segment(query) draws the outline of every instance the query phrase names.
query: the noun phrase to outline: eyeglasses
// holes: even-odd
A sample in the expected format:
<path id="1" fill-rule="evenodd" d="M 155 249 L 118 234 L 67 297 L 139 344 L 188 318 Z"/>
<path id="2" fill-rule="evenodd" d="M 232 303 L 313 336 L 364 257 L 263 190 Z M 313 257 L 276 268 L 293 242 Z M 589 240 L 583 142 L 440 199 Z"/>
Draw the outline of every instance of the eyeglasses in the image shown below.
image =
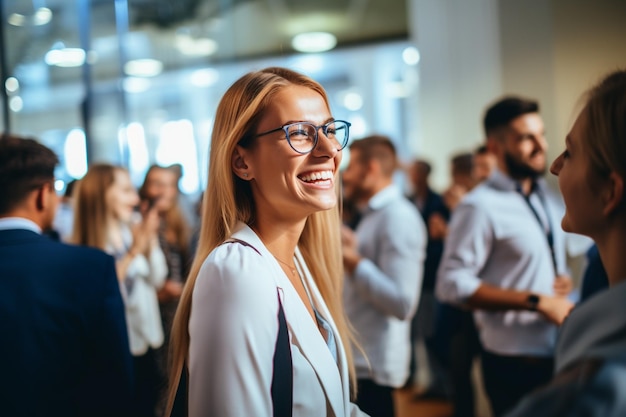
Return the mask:
<path id="1" fill-rule="evenodd" d="M 285 132 L 287 141 L 293 150 L 301 154 L 308 154 L 317 146 L 318 140 L 318 130 L 321 128 L 325 136 L 336 144 L 336 148 L 339 152 L 348 144 L 350 123 L 342 120 L 334 120 L 323 125 L 317 126 L 308 122 L 300 122 L 290 123 L 274 129 L 255 135 L 259 137 L 282 130 Z"/>

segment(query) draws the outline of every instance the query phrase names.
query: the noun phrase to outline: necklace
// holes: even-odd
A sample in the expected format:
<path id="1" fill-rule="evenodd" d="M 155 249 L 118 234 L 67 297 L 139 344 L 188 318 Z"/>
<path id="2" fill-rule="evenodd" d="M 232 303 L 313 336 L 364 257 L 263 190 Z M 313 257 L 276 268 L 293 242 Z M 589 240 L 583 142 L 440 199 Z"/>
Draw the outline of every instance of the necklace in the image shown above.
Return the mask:
<path id="1" fill-rule="evenodd" d="M 294 267 L 296 266 L 291 266 L 291 265 L 283 261 L 274 255 L 273 255 L 278 262 L 279 262 L 289 269 L 294 277 L 298 276 L 297 275 L 297 269 Z"/>

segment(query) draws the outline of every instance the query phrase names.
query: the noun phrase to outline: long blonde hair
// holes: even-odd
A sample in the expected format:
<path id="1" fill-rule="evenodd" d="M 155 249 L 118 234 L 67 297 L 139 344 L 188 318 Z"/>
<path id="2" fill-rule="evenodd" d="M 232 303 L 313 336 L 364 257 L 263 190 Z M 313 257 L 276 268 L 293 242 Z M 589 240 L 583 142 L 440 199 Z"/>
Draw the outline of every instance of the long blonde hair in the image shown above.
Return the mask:
<path id="1" fill-rule="evenodd" d="M 229 88 L 221 100 L 217 109 L 211 143 L 207 189 L 203 196 L 201 231 L 196 255 L 176 313 L 172 330 L 170 381 L 167 412 L 171 412 L 177 389 L 180 375 L 184 368 L 190 341 L 188 329 L 194 285 L 202 263 L 212 250 L 229 237 L 238 221 L 250 224 L 254 219 L 254 203 L 249 183 L 235 176 L 231 167 L 231 157 L 237 145 L 248 146 L 252 144 L 257 124 L 274 97 L 287 86 L 294 85 L 306 87 L 320 94 L 329 108 L 328 98 L 322 86 L 308 77 L 288 69 L 273 67 L 244 75 Z M 343 288 L 343 270 L 340 235 L 340 215 L 336 207 L 330 210 L 316 213 L 308 218 L 299 242 L 299 247 L 336 324 L 346 351 L 353 394 L 356 386 L 351 344 L 354 340 L 343 309 L 341 296 Z"/>
<path id="2" fill-rule="evenodd" d="M 115 180 L 115 173 L 118 171 L 125 171 L 124 168 L 109 164 L 96 164 L 91 166 L 85 176 L 81 179 L 77 185 L 76 196 L 74 204 L 74 219 L 72 236 L 70 240 L 72 243 L 94 247 L 104 250 L 106 249 L 107 233 L 107 223 L 108 209 L 106 199 L 106 192 L 113 184 Z"/>

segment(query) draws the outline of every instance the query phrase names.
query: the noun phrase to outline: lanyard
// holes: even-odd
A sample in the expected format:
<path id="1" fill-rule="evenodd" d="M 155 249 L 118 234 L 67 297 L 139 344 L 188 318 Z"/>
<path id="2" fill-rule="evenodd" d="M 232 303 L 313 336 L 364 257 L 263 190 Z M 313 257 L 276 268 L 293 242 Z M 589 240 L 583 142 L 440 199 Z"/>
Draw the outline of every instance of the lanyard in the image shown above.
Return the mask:
<path id="1" fill-rule="evenodd" d="M 540 227 L 544 231 L 550 250 L 551 257 L 555 272 L 556 275 L 557 271 L 557 265 L 554 246 L 554 240 L 549 210 L 546 202 L 541 192 L 537 189 L 536 184 L 533 184 L 530 194 L 525 195 L 519 185 L 515 188 L 530 208 Z M 547 223 L 547 230 L 539 214 L 533 205 L 530 200 L 530 196 L 534 191 L 537 195 L 545 212 Z"/>

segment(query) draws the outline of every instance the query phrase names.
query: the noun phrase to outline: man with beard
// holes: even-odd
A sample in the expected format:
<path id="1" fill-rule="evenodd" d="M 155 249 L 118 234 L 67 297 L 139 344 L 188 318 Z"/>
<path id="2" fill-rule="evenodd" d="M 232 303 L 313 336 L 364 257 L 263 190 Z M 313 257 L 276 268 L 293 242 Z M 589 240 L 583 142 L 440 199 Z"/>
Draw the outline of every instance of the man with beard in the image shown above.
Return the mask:
<path id="1" fill-rule="evenodd" d="M 522 396 L 551 379 L 557 329 L 574 305 L 566 298 L 571 288 L 571 280 L 566 275 L 564 235 L 559 226 L 561 215 L 558 203 L 541 177 L 546 170 L 546 143 L 543 123 L 537 102 L 517 97 L 505 97 L 491 106 L 484 116 L 484 126 L 489 150 L 497 157 L 497 168 L 487 180 L 467 194 L 453 213 L 437 278 L 436 294 L 441 301 L 460 305 L 473 310 L 483 349 L 481 360 L 484 383 L 495 417 L 499 416 L 514 406 Z"/>

